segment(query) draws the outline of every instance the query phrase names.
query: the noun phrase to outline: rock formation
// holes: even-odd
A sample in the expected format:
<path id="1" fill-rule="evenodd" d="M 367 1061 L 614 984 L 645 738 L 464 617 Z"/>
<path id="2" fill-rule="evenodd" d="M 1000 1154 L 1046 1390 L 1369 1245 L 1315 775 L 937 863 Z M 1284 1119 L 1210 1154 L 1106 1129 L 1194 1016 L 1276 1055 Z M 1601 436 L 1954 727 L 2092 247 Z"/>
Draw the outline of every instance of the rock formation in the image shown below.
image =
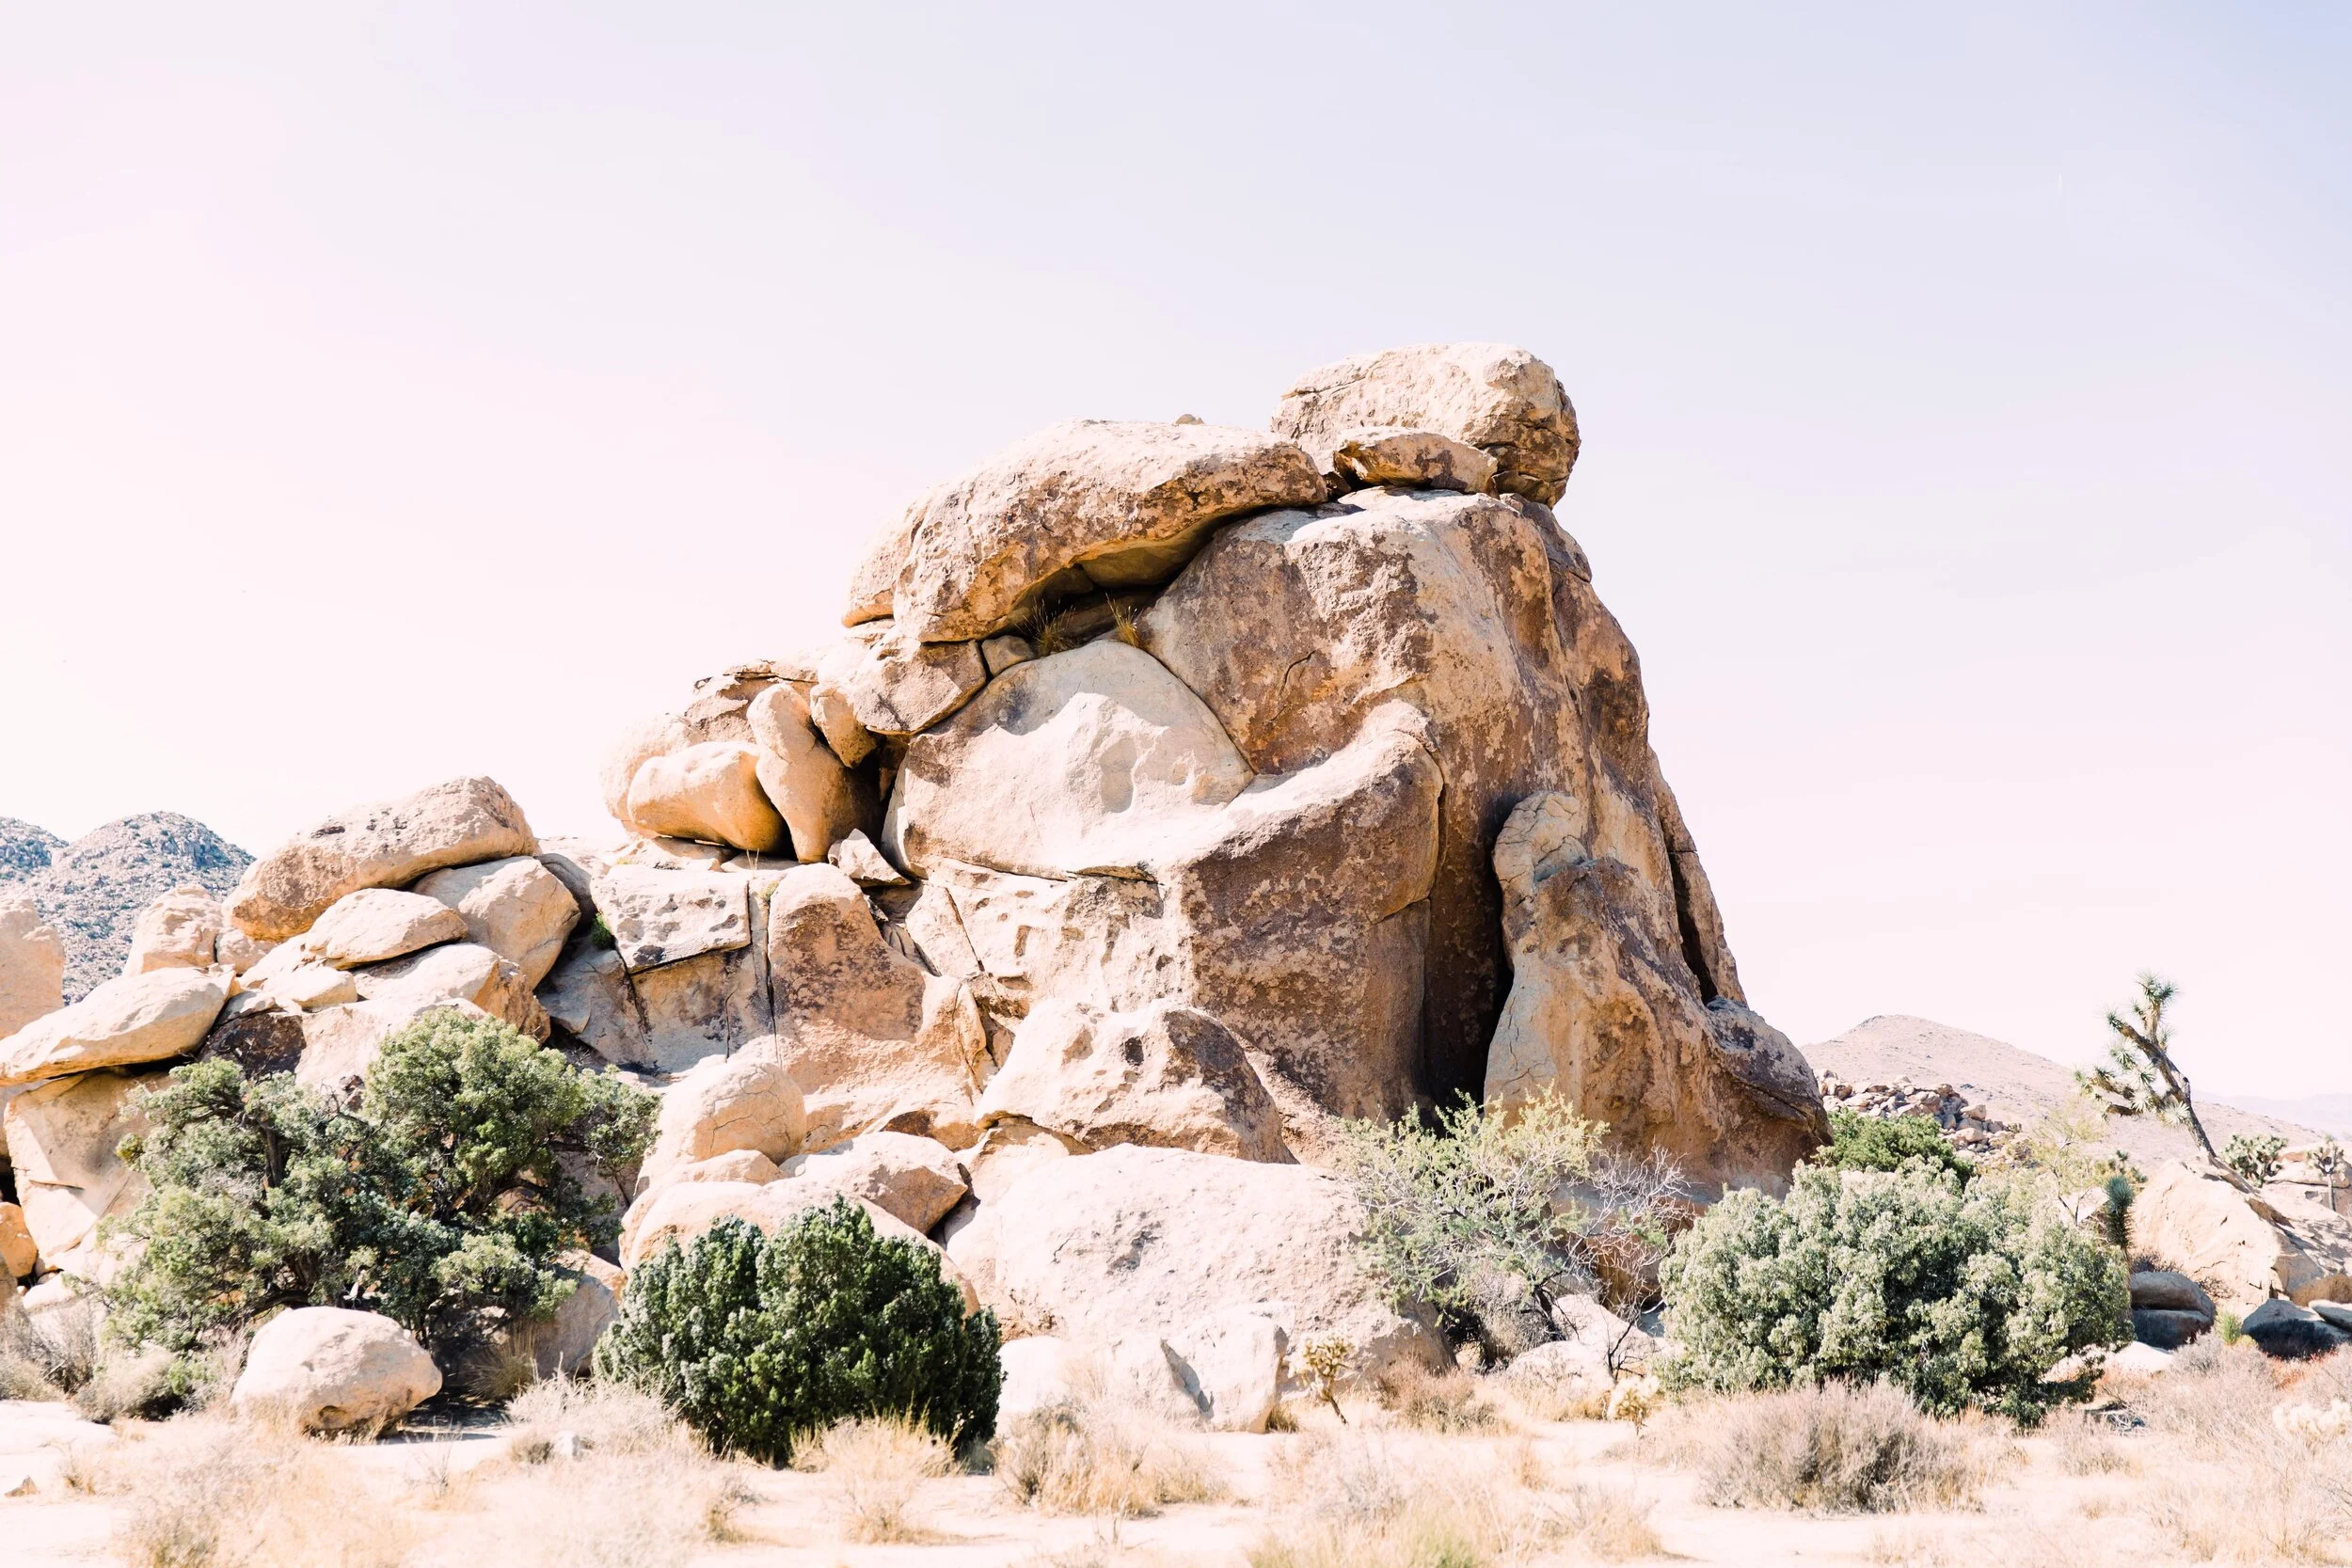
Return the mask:
<path id="1" fill-rule="evenodd" d="M 1281 396 L 1269 433 L 1200 424 L 1073 421 L 1012 445 L 916 499 L 868 548 L 842 621 L 818 646 L 724 670 L 620 735 L 599 772 L 612 836 L 540 841 L 505 790 L 477 777 L 335 815 L 248 867 L 232 891 L 172 893 L 145 916 L 128 974 L 0 1044 L 0 1074 L 65 1095 L 202 1050 L 339 1090 L 364 1074 L 384 1036 L 427 1006 L 473 1007 L 665 1089 L 669 1099 L 624 1230 L 622 1263 L 732 1213 L 767 1227 L 839 1196 L 944 1254 L 1016 1332 L 1106 1343 L 1214 1425 L 1263 1424 L 1286 1342 L 1340 1332 L 1379 1364 L 1438 1354 L 1429 1324 L 1375 1299 L 1352 1261 L 1347 1188 L 1324 1170 L 1341 1117 L 1391 1117 L 1468 1094 L 1503 1105 L 1557 1091 L 1629 1146 L 1669 1149 L 1701 1186 L 1778 1181 L 1826 1129 L 1805 1060 L 1747 1006 L 1704 870 L 1650 746 L 1638 661 L 1551 512 L 1577 455 L 1575 416 L 1550 370 L 1522 349 L 1470 343 L 1393 351 L 1316 370 Z M 120 1200 L 86 1171 L 78 1200 L 85 1212 Z"/>

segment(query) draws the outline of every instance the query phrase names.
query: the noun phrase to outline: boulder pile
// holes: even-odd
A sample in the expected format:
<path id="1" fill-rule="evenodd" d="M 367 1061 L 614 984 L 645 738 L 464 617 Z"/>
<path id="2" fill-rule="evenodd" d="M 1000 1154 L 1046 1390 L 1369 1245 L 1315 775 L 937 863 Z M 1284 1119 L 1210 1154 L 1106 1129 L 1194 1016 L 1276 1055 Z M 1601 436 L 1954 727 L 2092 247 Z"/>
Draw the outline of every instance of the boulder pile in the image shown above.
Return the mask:
<path id="1" fill-rule="evenodd" d="M 1550 369 L 1520 348 L 1455 343 L 1402 349 L 1317 369 L 1279 397 L 1268 430 L 1080 420 L 1020 441 L 916 499 L 866 549 L 832 633 L 721 672 L 620 735 L 599 774 L 612 834 L 541 841 L 497 784 L 469 778 L 330 817 L 251 866 L 225 900 L 177 895 L 144 916 L 131 973 L 0 1042 L 0 1081 L 76 1104 L 76 1153 L 31 1179 L 93 1219 L 126 1198 L 92 1141 L 141 1076 L 187 1053 L 223 1053 L 338 1091 L 360 1078 L 385 1035 L 426 1006 L 475 1007 L 670 1093 L 619 1260 L 733 1212 L 766 1226 L 838 1194 L 933 1246 L 1018 1335 L 1149 1340 L 1179 1389 L 1219 1422 L 1263 1419 L 1255 1369 L 1299 1336 L 1342 1335 L 1374 1362 L 1433 1353 L 1429 1328 L 1372 1298 L 1346 1260 L 1354 1212 L 1344 1184 L 1322 1171 L 1343 1117 L 1391 1117 L 1467 1094 L 1506 1107 L 1554 1091 L 1631 1148 L 1669 1152 L 1702 1188 L 1778 1183 L 1827 1133 L 1820 1092 L 1802 1054 L 1747 1006 L 1705 871 L 1651 747 L 1638 659 L 1553 513 L 1580 446 L 1574 413 Z M 46 1219 L 32 1227 L 45 1269 L 86 1235 Z"/>
<path id="2" fill-rule="evenodd" d="M 1820 1079 L 1820 1093 L 1826 1109 L 1851 1111 L 1882 1120 L 1921 1116 L 1932 1119 L 1960 1152 L 1977 1156 L 1999 1151 L 2016 1138 L 2020 1129 L 1996 1117 L 1987 1102 L 1968 1101 L 1947 1083 L 1925 1088 L 1904 1079 L 1858 1085 L 1824 1072 Z"/>

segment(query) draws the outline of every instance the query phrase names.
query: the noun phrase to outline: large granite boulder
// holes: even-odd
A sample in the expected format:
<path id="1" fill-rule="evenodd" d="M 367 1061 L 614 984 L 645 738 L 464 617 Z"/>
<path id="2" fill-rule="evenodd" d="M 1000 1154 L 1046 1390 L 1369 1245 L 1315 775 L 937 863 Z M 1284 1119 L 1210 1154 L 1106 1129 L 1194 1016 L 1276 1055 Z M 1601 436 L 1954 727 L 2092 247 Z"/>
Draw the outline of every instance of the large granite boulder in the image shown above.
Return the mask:
<path id="1" fill-rule="evenodd" d="M 803 1095 L 769 1041 L 759 1041 L 730 1056 L 707 1057 L 663 1091 L 652 1145 L 640 1167 L 639 1191 L 660 1185 L 676 1169 L 734 1152 L 754 1150 L 772 1162 L 783 1162 L 798 1152 L 807 1127 Z"/>
<path id="2" fill-rule="evenodd" d="M 1033 1007 L 1019 1027 L 1008 1058 L 980 1097 L 979 1125 L 1017 1118 L 1099 1148 L 1123 1144 L 1178 1148 L 1252 1160 L 1282 1162 L 1292 1158 L 1282 1143 L 1279 1116 L 1240 1042 L 1213 1016 L 1182 1004 L 1157 1003 L 1134 1012 L 1101 1012 L 1077 1004 L 1049 1000 Z"/>
<path id="3" fill-rule="evenodd" d="M 1326 490 L 1314 467 L 1296 446 L 1258 433 L 1207 424 L 1076 420 L 1056 425 L 987 458 L 976 469 L 933 490 L 877 540 L 851 590 L 849 624 L 873 619 L 876 582 L 892 577 L 891 606 L 902 633 L 921 642 L 968 641 L 1004 629 L 1045 595 L 1069 594 L 1167 581 L 1218 521 L 1252 511 L 1320 502 Z"/>
<path id="4" fill-rule="evenodd" d="M 376 888 L 358 891 L 339 898 L 318 916 L 308 931 L 276 949 L 250 972 L 262 981 L 306 959 L 341 971 L 399 958 L 440 943 L 465 940 L 468 931 L 462 915 L 441 902 L 421 894 Z"/>
<path id="5" fill-rule="evenodd" d="M 1428 432 L 1472 446 L 1493 460 L 1492 486 L 1548 505 L 1559 499 L 1578 453 L 1580 438 L 1573 407 L 1549 367 L 1524 349 L 1491 342 L 1419 345 L 1353 357 L 1309 372 L 1283 394 L 1272 421 L 1273 432 L 1298 443 L 1327 471 L 1363 483 L 1395 483 L 1388 478 L 1351 473 L 1350 446 L 1360 450 L 1391 432 Z"/>
<path id="6" fill-rule="evenodd" d="M 1123 1146 L 1097 1153 L 1043 1163 L 992 1200 L 948 1239 L 947 1253 L 1012 1335 L 1049 1334 L 1101 1345 L 1133 1334 L 1177 1341 L 1215 1313 L 1248 1307 L 1278 1325 L 1292 1345 L 1336 1334 L 1358 1347 L 1357 1372 L 1373 1377 L 1403 1362 L 1440 1366 L 1444 1345 L 1430 1323 L 1396 1312 L 1363 1272 L 1355 1239 L 1361 1218 L 1346 1184 L 1328 1171 L 1222 1158 L 1183 1150 Z"/>
<path id="7" fill-rule="evenodd" d="M 0 1042 L 0 1087 L 98 1069 L 166 1060 L 190 1052 L 202 1040 L 228 999 L 230 977 L 226 969 L 166 968 L 103 982 L 79 1003 L 39 1018 Z"/>
<path id="8" fill-rule="evenodd" d="M 439 868 L 533 853 L 534 839 L 520 806 L 494 780 L 475 776 L 449 781 L 396 800 L 369 804 L 328 817 L 250 866 L 227 900 L 227 914 L 247 936 L 275 942 L 301 934 L 339 898 L 364 888 L 398 888 Z"/>
<path id="9" fill-rule="evenodd" d="M 440 1390 L 442 1376 L 428 1354 L 395 1321 L 378 1314 L 334 1307 L 296 1307 L 269 1320 L 254 1336 L 230 1398 L 232 1408 L 242 1416 L 290 1421 L 307 1431 L 374 1434 Z"/>
<path id="10" fill-rule="evenodd" d="M 580 917 L 579 904 L 564 884 L 533 856 L 498 860 L 433 873 L 417 882 L 414 892 L 442 903 L 461 917 L 465 939 L 487 948 L 516 966 L 526 988 L 536 989 L 553 968 Z"/>
<path id="11" fill-rule="evenodd" d="M 142 910 L 133 924 L 130 951 L 122 969 L 127 975 L 169 967 L 208 968 L 216 962 L 216 947 L 224 924 L 220 900 L 202 886 L 191 883 L 178 886 Z"/>

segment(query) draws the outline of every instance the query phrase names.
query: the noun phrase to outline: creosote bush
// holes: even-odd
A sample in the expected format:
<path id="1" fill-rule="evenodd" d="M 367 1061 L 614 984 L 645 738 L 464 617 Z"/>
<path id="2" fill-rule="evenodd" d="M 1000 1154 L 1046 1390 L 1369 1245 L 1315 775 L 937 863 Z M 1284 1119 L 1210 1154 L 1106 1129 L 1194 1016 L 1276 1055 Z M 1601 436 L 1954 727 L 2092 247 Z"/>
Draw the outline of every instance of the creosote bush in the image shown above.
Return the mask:
<path id="1" fill-rule="evenodd" d="M 1829 1113 L 1834 1142 L 1819 1157 L 1819 1163 L 1845 1170 L 1899 1171 L 1916 1159 L 1933 1167 L 1950 1171 L 1964 1181 L 1975 1173 L 1975 1164 L 1948 1143 L 1935 1118 L 1921 1115 L 1882 1118 L 1841 1108 Z"/>
<path id="2" fill-rule="evenodd" d="M 992 1311 L 965 1317 L 960 1289 L 943 1277 L 936 1258 L 914 1243 L 878 1235 L 863 1208 L 840 1199 L 794 1218 L 771 1238 L 741 1219 L 727 1218 L 681 1245 L 674 1240 L 630 1276 L 619 1318 L 597 1346 L 597 1373 L 655 1393 L 721 1451 L 786 1464 L 802 1438 L 855 1418 L 898 1417 L 960 1448 L 993 1434 L 1002 1377 L 999 1331 Z"/>
<path id="3" fill-rule="evenodd" d="M 571 1288 L 551 1261 L 559 1251 L 607 1242 L 618 1228 L 610 1196 L 590 1197 L 564 1162 L 570 1155 L 616 1180 L 642 1158 L 658 1101 L 612 1075 L 584 1073 L 501 1022 L 441 1010 L 429 1014 L 387 1039 L 356 1106 L 345 1106 L 278 1073 L 249 1080 L 233 1060 L 209 1059 L 173 1069 L 168 1085 L 139 1097 L 149 1130 L 121 1147 L 152 1189 L 119 1229 L 144 1243 L 136 1261 L 108 1293 L 114 1338 L 183 1354 L 278 1307 L 334 1305 L 380 1312 L 402 1323 L 437 1354 L 476 1341 L 501 1323 L 551 1312 Z"/>
<path id="4" fill-rule="evenodd" d="M 1626 1316 L 1635 1315 L 1688 1196 L 1680 1175 L 1663 1157 L 1638 1161 L 1605 1151 L 1606 1125 L 1581 1119 L 1565 1101 L 1549 1093 L 1506 1110 L 1462 1103 L 1438 1112 L 1434 1130 L 1407 1119 L 1348 1122 L 1340 1163 L 1363 1206 L 1366 1261 L 1395 1301 L 1434 1305 L 1455 1340 L 1476 1339 L 1482 1350 L 1502 1355 L 1559 1335 L 1554 1306 L 1564 1294 L 1593 1294 Z"/>
<path id="5" fill-rule="evenodd" d="M 2045 1385 L 2043 1375 L 2073 1352 L 2130 1340 L 2127 1277 L 2122 1255 L 2070 1223 L 2026 1183 L 1980 1177 L 1970 1181 L 1915 1162 L 1896 1173 L 1800 1167 L 1785 1201 L 1751 1189 L 1730 1193 L 1678 1241 L 1662 1272 L 1669 1324 L 1677 1348 L 1658 1366 L 1669 1385 L 1727 1392 L 1768 1390 L 1834 1380 L 1892 1383 L 1933 1413 L 1978 1407 L 2030 1423 L 2057 1401 L 2088 1393 L 2088 1380 Z"/>

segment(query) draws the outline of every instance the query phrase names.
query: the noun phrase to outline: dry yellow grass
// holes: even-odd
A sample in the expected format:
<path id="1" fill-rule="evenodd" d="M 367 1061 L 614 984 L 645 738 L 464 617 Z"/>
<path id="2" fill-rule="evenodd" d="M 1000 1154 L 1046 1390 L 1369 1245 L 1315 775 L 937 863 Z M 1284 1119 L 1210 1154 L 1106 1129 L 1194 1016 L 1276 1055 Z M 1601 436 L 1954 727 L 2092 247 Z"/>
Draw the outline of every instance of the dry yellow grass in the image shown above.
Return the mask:
<path id="1" fill-rule="evenodd" d="M 921 1481 L 948 1474 L 955 1457 L 948 1444 L 929 1431 L 904 1419 L 875 1418 L 840 1422 L 795 1450 L 794 1467 L 824 1474 L 831 1484 L 834 1507 L 847 1538 L 863 1543 L 912 1542 L 926 1535 L 909 1518 L 909 1510 Z"/>
<path id="2" fill-rule="evenodd" d="M 1227 1493 L 1221 1474 L 1197 1441 L 1139 1411 L 1109 1400 L 1096 1399 L 1054 1405 L 1007 1423 L 992 1449 L 995 1474 L 1017 1501 L 1051 1513 L 1146 1516 L 1167 1504 L 1216 1500 Z"/>
<path id="3" fill-rule="evenodd" d="M 1833 1384 L 1810 1388 L 1707 1400 L 1675 1408 L 1651 1454 L 1699 1474 L 1707 1500 L 1718 1505 L 1846 1513 L 1887 1513 L 1920 1508 L 1975 1507 L 2001 1449 L 1988 1423 L 1979 1420 L 1939 1420 L 1919 1411 L 1903 1392 L 1890 1386 Z"/>
<path id="4" fill-rule="evenodd" d="M 192 1417 L 134 1433 L 92 1455 L 84 1485 L 124 1503 L 114 1546 L 130 1568 L 395 1568 L 418 1541 L 418 1528 L 399 1500 L 358 1484 L 328 1446 L 281 1429 Z"/>

